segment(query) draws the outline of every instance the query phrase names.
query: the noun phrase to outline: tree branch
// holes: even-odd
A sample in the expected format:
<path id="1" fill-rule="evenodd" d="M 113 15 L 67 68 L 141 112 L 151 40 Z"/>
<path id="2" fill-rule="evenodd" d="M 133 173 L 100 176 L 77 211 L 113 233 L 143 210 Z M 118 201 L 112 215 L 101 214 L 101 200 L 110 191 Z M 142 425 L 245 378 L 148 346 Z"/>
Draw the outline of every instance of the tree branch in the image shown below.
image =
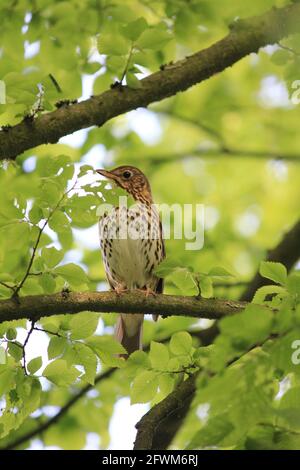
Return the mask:
<path id="1" fill-rule="evenodd" d="M 0 300 L 0 322 L 16 320 L 25 318 L 32 321 L 36 321 L 42 317 L 47 317 L 53 315 L 78 313 L 82 311 L 127 313 L 136 314 L 159 314 L 165 317 L 175 315 L 211 319 L 219 319 L 225 316 L 240 312 L 247 306 L 247 302 L 240 302 L 228 300 L 210 299 L 169 295 L 165 295 L 161 294 L 154 297 L 150 296 L 148 298 L 142 293 L 135 291 L 119 295 L 112 291 L 107 292 L 83 292 L 79 293 L 75 292 L 67 293 L 63 292 L 50 295 L 38 295 L 26 296 L 15 299 Z"/>
<path id="2" fill-rule="evenodd" d="M 55 415 L 33 429 L 11 441 L 5 446 L 0 448 L 0 450 L 9 450 L 14 449 L 22 445 L 28 441 L 46 431 L 50 427 L 55 424 L 84 396 L 97 385 L 104 380 L 109 378 L 118 369 L 114 368 L 110 368 L 103 372 L 99 373 L 96 378 L 94 385 L 88 384 L 71 397 L 60 409 Z M 190 332 L 191 336 L 198 338 L 203 346 L 212 343 L 212 337 L 217 334 L 217 329 L 215 325 L 212 326 L 204 330 Z M 164 343 L 170 340 L 170 336 L 160 341 Z M 150 348 L 148 344 L 144 350 L 148 352 Z M 34 330 L 40 330 L 36 326 Z"/>
<path id="3" fill-rule="evenodd" d="M 237 21 L 231 25 L 231 30 L 228 35 L 208 48 L 198 52 L 175 63 L 166 65 L 159 71 L 141 80 L 141 88 L 133 90 L 127 87 L 116 87 L 85 101 L 62 107 L 52 112 L 43 115 L 31 121 L 25 120 L 5 131 L 0 131 L 0 159 L 13 158 L 26 150 L 45 143 L 55 143 L 63 136 L 93 125 L 101 126 L 111 118 L 140 107 L 145 107 L 152 103 L 174 95 L 179 91 L 183 91 L 194 85 L 203 81 L 227 68 L 252 52 L 257 52 L 260 48 L 277 42 L 290 34 L 296 33 L 299 29 L 300 7 L 299 3 L 294 3 L 281 8 L 274 8 L 262 15 Z"/>
<path id="4" fill-rule="evenodd" d="M 144 450 L 161 449 L 164 447 L 153 447 L 153 441 L 157 432 L 158 427 L 164 423 L 170 416 L 177 418 L 181 410 L 184 410 L 184 417 L 196 391 L 195 380 L 197 373 L 195 373 L 188 379 L 182 383 L 170 394 L 146 413 L 136 425 L 138 431 L 134 445 L 134 450 Z M 164 433 L 168 427 L 164 426 Z"/>
<path id="5" fill-rule="evenodd" d="M 147 156 L 147 163 L 154 164 L 171 163 L 175 161 L 181 161 L 190 158 L 209 158 L 222 157 L 239 158 L 243 157 L 248 158 L 253 158 L 259 160 L 263 160 L 270 159 L 289 162 L 300 163 L 300 153 L 278 153 L 265 150 L 235 149 L 227 147 L 218 147 L 214 148 L 199 148 L 183 151 L 185 152 L 174 153 L 170 153 L 150 155 Z M 140 157 L 134 155 L 130 157 L 131 162 L 139 162 Z"/>
<path id="6" fill-rule="evenodd" d="M 147 412 L 136 425 L 137 431 L 136 439 L 134 445 L 134 450 L 162 450 L 166 449 L 181 425 L 188 412 L 196 391 L 196 386 L 195 382 L 197 377 L 201 371 L 199 370 L 194 373 L 186 380 L 179 385 L 175 390 Z M 262 346 L 269 340 L 275 338 L 272 336 L 260 343 L 256 344 L 227 362 L 226 367 L 232 366 L 242 357 L 254 349 Z M 207 372 L 210 378 L 217 375 L 209 370 Z"/>
<path id="7" fill-rule="evenodd" d="M 63 417 L 76 402 L 92 389 L 95 387 L 89 384 L 84 387 L 67 402 L 56 414 L 45 422 L 32 429 L 22 436 L 18 437 L 14 440 L 13 440 L 4 447 L 0 447 L 0 450 L 11 450 L 16 448 L 27 442 L 27 441 L 44 432 Z M 114 371 L 114 368 L 111 368 L 106 371 L 98 375 L 95 380 L 95 386 L 103 380 L 109 378 Z"/>
<path id="8" fill-rule="evenodd" d="M 187 398 L 179 409 L 173 413 L 167 415 L 162 419 L 161 423 L 152 436 L 153 441 L 153 445 L 157 449 L 167 449 L 182 425 L 189 410 L 193 397 L 193 393 L 187 397 Z M 300 219 L 283 238 L 280 242 L 274 249 L 270 251 L 267 260 L 280 262 L 284 264 L 289 272 L 300 256 Z M 261 277 L 258 271 L 248 286 L 245 292 L 242 294 L 241 299 L 245 301 L 250 301 L 258 288 L 272 281 Z M 207 336 L 203 345 L 207 345 L 212 343 L 219 333 L 217 321 L 209 328 Z M 152 410 L 148 412 L 150 414 Z"/>

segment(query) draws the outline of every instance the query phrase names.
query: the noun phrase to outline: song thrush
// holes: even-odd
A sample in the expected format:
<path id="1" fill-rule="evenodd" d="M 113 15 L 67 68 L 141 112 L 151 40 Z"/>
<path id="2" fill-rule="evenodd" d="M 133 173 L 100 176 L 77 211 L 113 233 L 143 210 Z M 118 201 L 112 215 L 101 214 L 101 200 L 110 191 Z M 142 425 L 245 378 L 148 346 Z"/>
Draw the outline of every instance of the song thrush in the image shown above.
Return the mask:
<path id="1" fill-rule="evenodd" d="M 107 278 L 111 288 L 119 293 L 126 290 L 138 289 L 144 291 L 146 295 L 163 292 L 163 279 L 158 277 L 154 273 L 155 268 L 165 256 L 165 251 L 161 225 L 157 209 L 153 202 L 150 185 L 146 177 L 138 168 L 131 166 L 121 166 L 110 171 L 101 169 L 96 171 L 115 183 L 135 199 L 135 204 L 130 207 L 120 205 L 107 213 L 105 212 L 99 219 L 100 245 Z M 142 348 L 142 329 L 144 314 L 121 314 L 117 321 L 115 332 L 116 337 L 127 351 L 128 355 L 135 351 Z M 158 316 L 152 315 L 155 320 Z"/>

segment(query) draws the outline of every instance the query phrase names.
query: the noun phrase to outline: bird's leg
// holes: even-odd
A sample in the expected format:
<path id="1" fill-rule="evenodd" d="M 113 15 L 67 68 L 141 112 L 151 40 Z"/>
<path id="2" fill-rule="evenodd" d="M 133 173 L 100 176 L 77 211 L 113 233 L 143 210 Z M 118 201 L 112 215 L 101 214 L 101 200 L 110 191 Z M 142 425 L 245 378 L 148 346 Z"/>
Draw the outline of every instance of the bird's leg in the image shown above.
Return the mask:
<path id="1" fill-rule="evenodd" d="M 124 293 L 128 292 L 129 289 L 128 289 L 124 286 L 120 284 L 115 287 L 114 286 L 114 290 L 118 296 L 123 294 Z"/>
<path id="2" fill-rule="evenodd" d="M 150 295 L 152 296 L 156 296 L 157 294 L 154 290 L 147 286 L 144 288 L 142 288 L 136 289 L 141 292 L 145 295 L 146 298 L 150 296 Z"/>

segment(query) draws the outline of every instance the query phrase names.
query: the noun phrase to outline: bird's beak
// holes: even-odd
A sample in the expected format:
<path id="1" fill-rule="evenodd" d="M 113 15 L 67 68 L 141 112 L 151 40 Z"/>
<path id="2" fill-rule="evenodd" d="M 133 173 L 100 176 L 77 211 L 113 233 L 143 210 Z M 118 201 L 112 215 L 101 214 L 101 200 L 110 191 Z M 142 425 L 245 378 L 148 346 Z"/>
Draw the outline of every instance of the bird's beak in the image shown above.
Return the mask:
<path id="1" fill-rule="evenodd" d="M 96 172 L 105 177 L 108 179 L 112 180 L 117 181 L 117 176 L 113 173 L 109 171 L 102 169 L 97 169 Z"/>

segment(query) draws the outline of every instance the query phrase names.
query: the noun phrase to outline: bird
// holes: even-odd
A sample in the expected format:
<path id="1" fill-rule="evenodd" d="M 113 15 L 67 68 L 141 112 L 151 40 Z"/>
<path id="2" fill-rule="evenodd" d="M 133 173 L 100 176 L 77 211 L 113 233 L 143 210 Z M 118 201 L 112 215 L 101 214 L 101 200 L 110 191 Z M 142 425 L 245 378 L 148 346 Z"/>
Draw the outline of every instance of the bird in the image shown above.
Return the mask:
<path id="1" fill-rule="evenodd" d="M 97 173 L 103 176 L 111 182 L 126 191 L 127 195 L 132 196 L 135 204 L 128 207 L 120 204 L 108 212 L 104 212 L 100 217 L 99 222 L 100 247 L 106 275 L 110 288 L 120 295 L 124 292 L 137 289 L 143 292 L 145 296 L 154 295 L 163 292 L 163 279 L 155 274 L 155 269 L 166 256 L 161 222 L 157 208 L 153 201 L 150 184 L 144 173 L 136 167 L 123 165 L 109 171 L 104 169 L 97 169 Z M 126 360 L 133 351 L 142 349 L 142 333 L 144 314 L 119 314 L 115 329 L 115 336 L 125 349 L 127 354 L 121 354 Z M 158 315 L 153 315 L 153 319 L 157 321 Z"/>

